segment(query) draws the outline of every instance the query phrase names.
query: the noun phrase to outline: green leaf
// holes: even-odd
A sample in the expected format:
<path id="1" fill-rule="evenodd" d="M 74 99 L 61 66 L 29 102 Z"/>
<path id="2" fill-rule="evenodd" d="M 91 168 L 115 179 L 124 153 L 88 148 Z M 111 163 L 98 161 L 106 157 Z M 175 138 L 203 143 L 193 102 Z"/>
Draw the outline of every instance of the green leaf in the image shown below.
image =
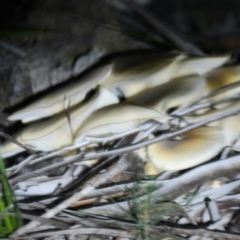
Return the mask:
<path id="1" fill-rule="evenodd" d="M 6 173 L 4 163 L 0 156 L 0 182 L 2 186 L 2 192 L 0 198 L 0 211 L 1 213 L 5 213 L 7 214 L 3 215 L 1 220 L 0 221 L 0 235 L 2 236 L 6 236 L 4 235 L 9 234 L 16 230 L 18 227 L 22 226 L 22 222 L 21 215 L 13 196 L 10 185 L 9 185 Z M 14 213 L 17 215 L 15 216 L 9 216 L 8 213 Z"/>

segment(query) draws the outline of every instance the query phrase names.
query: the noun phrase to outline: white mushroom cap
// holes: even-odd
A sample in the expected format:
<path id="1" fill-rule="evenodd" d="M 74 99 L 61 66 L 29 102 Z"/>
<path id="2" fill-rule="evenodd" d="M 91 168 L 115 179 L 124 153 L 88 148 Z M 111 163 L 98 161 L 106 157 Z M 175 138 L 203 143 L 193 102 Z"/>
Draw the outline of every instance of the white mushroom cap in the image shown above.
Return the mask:
<path id="1" fill-rule="evenodd" d="M 61 88 L 43 97 L 11 115 L 8 119 L 12 121 L 20 120 L 24 123 L 26 123 L 48 117 L 61 112 L 67 110 L 69 106 L 72 107 L 83 101 L 86 95 L 91 89 L 96 87 L 97 85 L 101 83 L 111 74 L 112 68 L 112 63 L 103 67 L 98 68 L 88 74 L 82 79 L 67 86 Z"/>
<path id="2" fill-rule="evenodd" d="M 137 64 L 130 62 L 132 60 L 136 62 L 136 57 L 121 58 L 117 60 L 113 61 L 113 63 L 117 70 L 113 71 L 113 73 L 103 82 L 103 86 L 110 89 L 114 89 L 116 88 L 120 89 L 126 98 L 136 94 L 141 91 L 147 88 L 159 85 L 167 82 L 173 77 L 174 73 L 178 68 L 178 63 L 181 59 L 185 57 L 184 55 L 169 54 L 163 58 L 158 55 L 142 56 L 137 56 Z M 117 66 L 119 65 L 125 65 L 124 68 Z"/>
<path id="3" fill-rule="evenodd" d="M 128 99 L 128 102 L 130 102 L 145 106 L 151 107 L 158 111 L 162 113 L 166 113 L 168 109 L 176 107 L 193 100 L 197 98 L 203 94 L 206 90 L 206 81 L 204 77 L 197 75 L 189 75 L 182 77 L 176 78 L 164 84 L 152 88 L 148 88 L 145 90 Z"/>
<path id="4" fill-rule="evenodd" d="M 43 151 L 52 151 L 73 144 L 73 137 L 72 132 L 75 133 L 80 126 L 83 121 L 94 111 L 100 108 L 108 105 L 117 103 L 119 99 L 108 90 L 101 87 L 94 97 L 87 102 L 76 107 L 70 114 L 71 126 L 69 124 L 66 114 L 62 114 L 54 117 L 51 119 L 45 120 L 31 124 L 15 135 L 16 139 L 21 143 L 30 145 L 36 147 L 36 149 Z M 17 145 L 13 143 L 6 141 L 1 147 L 1 152 L 3 157 L 8 157 L 13 155 L 24 150 Z"/>
<path id="5" fill-rule="evenodd" d="M 131 104 L 119 103 L 120 104 L 111 105 L 100 109 L 96 111 L 87 118 L 83 123 L 77 133 L 76 136 L 75 144 L 81 141 L 86 134 L 95 136 L 99 136 L 108 134 L 113 133 L 117 133 L 129 130 L 148 120 L 152 119 L 156 119 L 164 123 L 170 118 L 165 115 L 161 114 L 158 112 L 152 109 Z"/>
<path id="6" fill-rule="evenodd" d="M 178 77 L 186 75 L 194 74 L 203 75 L 211 70 L 221 66 L 227 62 L 230 58 L 230 55 L 223 55 L 223 56 L 203 57 L 197 57 L 193 58 L 191 57 L 183 58 L 179 63 L 179 69 L 175 72 L 174 77 Z"/>

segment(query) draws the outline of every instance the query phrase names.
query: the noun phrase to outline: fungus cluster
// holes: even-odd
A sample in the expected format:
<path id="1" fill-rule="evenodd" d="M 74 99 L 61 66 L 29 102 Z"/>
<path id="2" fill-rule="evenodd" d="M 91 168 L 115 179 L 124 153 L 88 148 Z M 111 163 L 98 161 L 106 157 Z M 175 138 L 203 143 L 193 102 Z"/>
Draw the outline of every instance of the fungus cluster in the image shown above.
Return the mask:
<path id="1" fill-rule="evenodd" d="M 112 136 L 135 128 L 149 120 L 155 120 L 160 126 L 167 125 L 171 131 L 171 121 L 182 110 L 201 97 L 225 86 L 239 81 L 240 66 L 225 66 L 230 59 L 230 55 L 193 58 L 183 54 L 172 53 L 167 55 L 161 56 L 154 54 L 118 57 L 83 76 L 80 80 L 70 84 L 43 97 L 9 116 L 10 121 L 20 121 L 27 125 L 14 136 L 20 143 L 29 145 L 40 151 L 49 152 L 68 146 L 80 144 L 86 136 L 99 137 Z M 231 145 L 238 138 L 239 132 L 238 124 L 240 117 L 236 115 L 218 121 L 212 124 L 191 130 L 177 137 L 153 144 L 135 151 L 144 161 L 146 174 L 154 174 L 167 170 L 180 170 L 189 168 L 208 161 L 222 151 L 224 147 Z M 223 114 L 231 109 L 240 108 L 239 100 L 210 106 L 203 111 L 193 111 L 181 116 L 179 125 L 174 127 L 181 128 L 182 125 L 190 124 L 219 114 Z M 4 159 L 26 150 L 12 142 L 6 141 L 1 147 L 1 153 Z M 209 103 L 237 95 L 239 91 L 238 86 L 229 90 L 208 98 Z M 157 136 L 162 131 L 155 131 L 147 137 L 151 138 Z M 91 90 L 93 94 L 88 94 Z"/>

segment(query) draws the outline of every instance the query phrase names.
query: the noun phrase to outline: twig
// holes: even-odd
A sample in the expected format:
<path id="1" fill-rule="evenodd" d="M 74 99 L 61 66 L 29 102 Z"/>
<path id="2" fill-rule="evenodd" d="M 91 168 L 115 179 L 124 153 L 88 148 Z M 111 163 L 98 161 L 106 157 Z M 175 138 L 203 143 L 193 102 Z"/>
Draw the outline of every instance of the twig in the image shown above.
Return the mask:
<path id="1" fill-rule="evenodd" d="M 65 229 L 70 227 L 70 225 L 62 222 L 50 219 L 45 219 L 41 217 L 36 216 L 28 214 L 20 213 L 21 217 L 25 219 L 37 221 L 45 225 L 48 225 L 56 227 L 61 229 Z M 3 213 L 0 212 L 0 216 L 8 215 L 9 216 L 17 216 L 17 214 L 9 212 Z"/>
<path id="2" fill-rule="evenodd" d="M 20 171 L 31 161 L 36 157 L 35 153 L 34 155 L 30 155 L 28 158 L 21 162 L 19 164 L 8 169 L 7 168 L 7 172 L 15 170 L 13 173 L 14 174 L 18 173 Z"/>
<path id="3" fill-rule="evenodd" d="M 40 162 L 54 157 L 63 155 L 73 150 L 75 150 L 81 147 L 86 146 L 91 143 L 88 141 L 87 141 L 80 143 L 80 144 L 64 148 L 60 150 L 53 152 L 50 153 L 46 155 L 35 159 L 30 162 L 29 165 L 33 165 Z"/>
<path id="4" fill-rule="evenodd" d="M 49 171 L 65 166 L 73 163 L 80 160 L 83 156 L 83 153 L 79 153 L 81 154 L 76 155 L 73 157 L 72 157 L 66 161 L 61 162 L 59 163 L 53 164 L 51 165 L 38 170 L 21 175 L 15 178 L 9 180 L 9 183 L 13 186 L 19 182 L 21 182 L 30 178 L 37 177 L 42 175 Z"/>
<path id="5" fill-rule="evenodd" d="M 239 109 L 235 109 L 227 111 L 221 115 L 212 116 L 211 118 L 203 120 L 173 132 L 167 133 L 153 139 L 141 142 L 142 143 L 130 144 L 130 145 L 108 151 L 96 153 L 90 153 L 85 155 L 84 158 L 88 160 L 90 160 L 108 156 L 120 154 L 136 150 L 143 147 L 162 141 L 172 138 L 197 128 L 208 124 L 212 122 L 220 120 L 225 118 L 228 117 L 236 115 L 240 113 L 240 107 L 239 105 Z"/>
<path id="6" fill-rule="evenodd" d="M 193 106 L 188 108 L 184 109 L 177 113 L 175 112 L 171 113 L 171 116 L 176 116 L 178 117 L 186 115 L 205 108 L 211 108 L 217 105 L 224 103 L 232 102 L 240 99 L 240 95 L 234 95 L 234 96 L 218 100 L 209 102 L 196 105 Z"/>
<path id="7" fill-rule="evenodd" d="M 226 175 L 240 170 L 240 155 L 232 157 L 222 161 L 218 161 L 200 166 L 180 176 L 170 180 L 162 181 L 159 183 L 157 182 L 153 185 L 157 186 L 158 184 L 162 186 L 151 193 L 151 202 L 156 203 L 157 201 L 161 201 L 174 199 L 178 196 L 184 194 L 184 192 L 197 185 L 201 182 L 210 181 L 215 179 L 219 177 L 225 177 Z M 110 216 L 114 214 L 118 214 L 120 215 L 124 214 L 124 211 L 129 211 L 129 202 L 125 201 L 124 202 L 116 203 L 84 210 L 82 212 L 89 213 L 100 214 L 106 216 Z M 146 195 L 137 199 L 137 202 L 141 202 L 145 201 Z M 93 197 L 93 195 L 90 196 Z"/>
<path id="8" fill-rule="evenodd" d="M 124 133 L 115 134 L 111 136 L 107 137 L 94 137 L 88 136 L 84 137 L 85 140 L 90 142 L 93 143 L 104 143 L 112 141 L 125 137 L 129 135 L 143 131 L 146 131 L 150 129 L 153 125 L 153 123 L 143 123 L 142 125 L 128 131 L 122 132 Z"/>
<path id="9" fill-rule="evenodd" d="M 159 200 L 160 199 L 173 199 L 178 195 L 180 191 L 186 190 L 190 188 L 195 185 L 197 185 L 202 181 L 210 181 L 215 179 L 219 177 L 225 177 L 227 172 L 228 173 L 232 173 L 240 170 L 240 155 L 237 156 L 233 157 L 232 157 L 222 161 L 219 161 L 200 166 L 184 174 L 183 175 L 172 180 L 172 184 L 170 179 L 169 181 L 170 182 L 152 193 L 152 201 L 155 202 Z M 173 186 L 173 182 L 175 182 L 175 186 Z"/>
<path id="10" fill-rule="evenodd" d="M 130 190 L 136 186 L 136 183 L 132 182 L 130 183 L 120 184 L 109 187 L 98 189 L 93 190 L 92 192 L 86 195 L 84 199 L 94 198 L 108 196 L 108 195 L 112 195 L 118 193 L 127 193 L 127 189 Z M 150 185 L 157 188 L 161 187 L 164 184 L 162 183 L 166 184 L 166 182 L 164 181 L 146 181 L 138 184 L 139 188 L 143 189 Z M 171 180 L 167 180 L 165 181 L 169 181 Z"/>
<path id="11" fill-rule="evenodd" d="M 123 237 L 136 239 L 136 233 L 132 232 L 125 231 L 113 229 L 101 228 L 79 228 L 77 229 L 72 229 L 59 231 L 55 231 L 43 233 L 28 234 L 28 236 L 13 238 L 16 239 L 25 239 L 40 238 L 49 236 L 54 235 L 64 235 L 68 234 L 75 235 L 102 235 L 116 237 L 118 236 Z"/>
<path id="12" fill-rule="evenodd" d="M 193 236 L 198 236 L 216 239 L 221 240 L 239 240 L 239 234 L 230 233 L 223 231 L 225 232 L 219 231 L 209 230 L 202 228 L 198 227 L 194 227 L 188 228 L 180 226 L 174 226 L 172 227 L 170 226 L 165 225 L 161 227 L 154 227 L 154 231 L 155 229 L 159 229 L 161 231 L 170 232 L 174 234 L 188 235 Z"/>
<path id="13" fill-rule="evenodd" d="M 180 107 L 171 114 L 175 115 L 179 115 L 180 113 L 188 108 L 192 107 L 202 101 L 208 98 L 210 98 L 222 93 L 230 90 L 240 86 L 240 81 L 238 82 L 234 82 L 236 83 L 229 84 L 225 86 L 215 90 L 202 96 L 194 101 L 184 106 Z"/>
<path id="14" fill-rule="evenodd" d="M 232 216 L 233 218 L 233 213 L 229 213 L 227 214 L 219 220 L 209 225 L 208 228 L 210 230 L 212 230 L 220 228 L 224 228 L 224 226 L 226 226 L 230 221 L 231 223 Z"/>
<path id="15" fill-rule="evenodd" d="M 33 159 L 31 161 L 27 161 L 29 165 L 33 165 L 53 157 L 65 154 L 70 151 L 86 146 L 92 143 L 106 143 L 110 141 L 116 140 L 120 138 L 125 137 L 132 134 L 143 131 L 146 131 L 150 129 L 153 125 L 155 126 L 154 129 L 156 129 L 159 125 L 159 124 L 151 121 L 150 122 L 146 122 L 144 123 L 140 126 L 136 128 L 129 131 L 127 131 L 123 133 L 113 135 L 113 136 L 101 138 L 99 136 L 98 138 L 94 137 L 87 136 L 83 139 L 85 140 L 79 144 L 72 146 L 63 148 L 63 149 L 50 153 L 44 156 Z M 15 169 L 19 168 L 21 163 L 16 166 L 14 166 L 9 169 L 7 169 L 8 173 L 10 171 L 17 170 Z"/>
<path id="16" fill-rule="evenodd" d="M 40 217 L 46 218 L 50 218 L 54 216 L 72 204 L 80 200 L 87 194 L 93 190 L 100 185 L 104 183 L 119 173 L 120 173 L 128 167 L 128 163 L 123 156 L 119 161 L 116 167 L 111 170 L 106 174 L 100 176 L 91 183 L 92 184 L 85 187 L 79 192 L 78 192 L 52 209 L 47 212 Z M 31 229 L 36 227 L 40 224 L 39 223 L 35 221 L 33 221 L 21 228 L 11 235 L 11 237 L 16 237 L 25 233 Z"/>
<path id="17" fill-rule="evenodd" d="M 179 34 L 177 34 L 170 29 L 168 25 L 168 28 L 160 19 L 155 17 L 153 13 L 150 14 L 147 10 L 138 5 L 135 1 L 131 0 L 125 0 L 125 2 L 129 5 L 142 17 L 150 24 L 161 34 L 168 38 L 169 39 L 174 43 L 182 50 L 192 55 L 199 56 L 203 56 L 207 55 L 203 53 L 200 49 L 193 45 L 190 41 L 185 38 L 185 39 Z"/>
<path id="18" fill-rule="evenodd" d="M 3 132 L 0 132 L 0 135 L 4 138 L 10 141 L 11 142 L 12 142 L 22 148 L 29 152 L 31 154 L 33 154 L 39 152 L 39 150 L 35 150 L 34 148 L 27 146 L 21 143 L 14 138 L 7 134 Z"/>
<path id="19" fill-rule="evenodd" d="M 159 235 L 166 232 L 170 232 L 175 234 L 179 234 L 203 236 L 208 236 L 215 239 L 234 239 L 234 240 L 238 239 L 239 235 L 237 234 L 211 230 L 210 229 L 206 229 L 201 227 L 193 226 L 186 227 L 178 224 L 170 224 L 160 223 L 159 226 L 153 226 L 149 229 L 151 233 L 159 234 Z M 131 229 L 132 230 L 136 232 L 140 231 L 139 230 L 139 225 L 133 222 L 121 219 L 109 218 L 99 215 L 79 213 L 74 212 L 70 210 L 65 211 L 78 216 L 80 217 L 78 218 L 83 219 L 83 220 L 87 218 L 90 222 L 103 226 L 115 228 L 125 230 L 127 231 Z M 217 222 L 209 226 L 212 228 L 215 226 L 220 226 L 218 225 L 224 222 L 222 221 L 218 223 Z"/>
<path id="20" fill-rule="evenodd" d="M 11 53 L 12 53 L 17 56 L 23 58 L 27 57 L 26 56 L 26 53 L 21 50 L 18 48 L 4 41 L 0 41 L 0 47 Z"/>

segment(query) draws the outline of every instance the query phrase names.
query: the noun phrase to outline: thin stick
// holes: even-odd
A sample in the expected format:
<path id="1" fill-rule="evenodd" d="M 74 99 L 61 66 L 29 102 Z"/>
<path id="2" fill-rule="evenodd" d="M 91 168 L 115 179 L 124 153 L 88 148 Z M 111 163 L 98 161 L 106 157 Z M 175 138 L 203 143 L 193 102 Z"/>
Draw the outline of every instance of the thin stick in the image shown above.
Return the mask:
<path id="1" fill-rule="evenodd" d="M 22 148 L 29 152 L 30 154 L 34 154 L 35 153 L 40 151 L 38 150 L 34 150 L 36 149 L 27 146 L 21 143 L 14 138 L 7 134 L 3 132 L 0 132 L 0 135 L 4 138 L 10 141 L 11 142 L 12 142 Z"/>
<path id="2" fill-rule="evenodd" d="M 240 79 L 239 81 L 231 84 L 229 84 L 225 86 L 211 92 L 206 94 L 207 95 L 202 96 L 194 101 L 190 103 L 189 104 L 179 108 L 175 111 L 171 113 L 174 115 L 178 115 L 183 111 L 188 108 L 192 107 L 197 104 L 203 100 L 210 98 L 222 93 L 230 90 L 240 86 Z"/>
<path id="3" fill-rule="evenodd" d="M 178 196 L 183 194 L 187 191 L 200 183 L 213 180 L 220 177 L 226 177 L 227 173 L 231 174 L 240 170 L 240 155 L 232 157 L 222 161 L 218 161 L 211 163 L 206 164 L 193 169 L 182 175 L 173 179 L 169 180 L 162 181 L 154 183 L 150 182 L 149 185 L 161 187 L 151 193 L 151 203 L 153 204 L 159 201 L 170 200 L 174 199 Z M 123 215 L 127 211 L 129 211 L 130 206 L 129 201 L 122 201 L 124 202 L 110 204 L 106 205 L 83 210 L 82 212 L 84 213 L 99 214 L 104 216 L 119 215 Z M 96 189 L 93 193 L 87 196 L 92 197 L 100 196 Z M 146 195 L 137 199 L 138 203 L 146 201 Z M 146 181 L 146 185 L 141 185 L 139 186 L 144 187 L 149 184 Z M 132 184 L 126 185 L 131 188 Z M 121 189 L 125 188 L 121 185 Z M 114 191 L 108 191 L 112 193 Z"/>
<path id="4" fill-rule="evenodd" d="M 83 139 L 92 143 L 104 143 L 112 141 L 125 137 L 129 135 L 143 131 L 145 131 L 149 130 L 150 126 L 151 128 L 153 124 L 149 125 L 143 125 L 122 133 L 111 135 L 113 136 L 105 137 L 95 137 L 87 136 Z"/>
<path id="5" fill-rule="evenodd" d="M 46 155 L 35 159 L 30 162 L 29 165 L 33 165 L 42 161 L 58 156 L 60 156 L 69 152 L 73 150 L 79 149 L 81 147 L 89 145 L 92 142 L 86 141 L 85 141 L 81 143 L 80 144 L 64 148 L 60 150 L 53 152 L 50 153 Z"/>
<path id="6" fill-rule="evenodd" d="M 12 53 L 17 56 L 21 58 L 25 58 L 26 57 L 26 53 L 20 49 L 4 41 L 0 41 L 0 47 L 11 53 Z"/>
<path id="7" fill-rule="evenodd" d="M 28 236 L 18 237 L 17 238 L 15 237 L 14 239 L 26 239 L 41 238 L 53 235 L 65 235 L 69 234 L 74 235 L 103 235 L 115 237 L 119 236 L 120 237 L 124 237 L 134 239 L 136 239 L 136 235 L 134 232 L 118 230 L 114 229 L 104 228 L 79 228 L 77 229 L 72 229 L 59 231 L 55 231 L 43 233 L 28 234 Z"/>
<path id="8" fill-rule="evenodd" d="M 209 226 L 211 228 L 207 229 L 206 229 L 202 227 L 195 226 L 185 227 L 184 225 L 176 224 L 172 224 L 162 223 L 157 226 L 150 226 L 149 230 L 150 230 L 151 233 L 160 235 L 161 234 L 165 232 L 169 232 L 177 234 L 193 235 L 210 237 L 216 239 L 231 239 L 238 240 L 239 238 L 239 234 L 238 234 L 227 232 L 213 230 L 214 224 L 215 226 L 219 223 L 215 223 Z M 76 212 L 69 210 L 64 210 L 67 212 L 73 215 L 78 215 L 82 222 L 83 221 L 87 218 L 90 222 L 97 224 L 100 226 L 104 226 L 111 227 L 114 229 L 119 229 L 128 231 L 130 229 L 137 232 L 139 231 L 139 225 L 133 222 L 128 221 L 123 219 L 109 218 L 102 216 L 91 214 L 85 214 L 81 212 Z M 220 225 L 223 222 L 221 221 Z M 229 221 L 225 223 L 227 224 Z M 79 219 L 76 220 L 80 221 Z"/>
<path id="9" fill-rule="evenodd" d="M 70 227 L 70 225 L 62 222 L 51 219 L 44 219 L 44 218 L 33 215 L 21 213 L 21 217 L 25 219 L 37 221 L 45 225 L 47 224 L 51 226 L 54 226 L 61 229 L 65 229 L 69 227 Z M 2 213 L 0 211 L 0 215 L 1 217 L 5 215 L 12 216 L 17 216 L 17 214 L 15 213 L 10 212 Z"/>
<path id="10" fill-rule="evenodd" d="M 123 156 L 119 161 L 116 167 L 111 170 L 107 173 L 102 175 L 95 179 L 92 183 L 83 188 L 81 191 L 76 193 L 69 198 L 58 205 L 41 216 L 41 217 L 46 218 L 51 218 L 55 216 L 55 215 L 71 205 L 72 204 L 80 200 L 87 194 L 93 190 L 97 187 L 104 183 L 119 173 L 120 173 L 125 170 L 128 166 L 129 165 Z M 33 221 L 18 230 L 15 233 L 11 234 L 11 237 L 17 238 L 16 237 L 25 233 L 35 227 L 39 226 L 39 222 Z"/>
<path id="11" fill-rule="evenodd" d="M 72 157 L 66 161 L 63 161 L 59 163 L 53 164 L 51 165 L 38 170 L 21 175 L 15 178 L 9 180 L 9 183 L 13 186 L 19 182 L 26 180 L 30 178 L 41 176 L 41 175 L 46 174 L 46 172 L 62 167 L 73 163 L 80 160 L 83 156 L 83 153 L 79 153 L 81 154 L 76 155 L 73 157 Z"/>
<path id="12" fill-rule="evenodd" d="M 143 142 L 134 144 L 130 144 L 129 146 L 121 147 L 117 149 L 114 149 L 109 151 L 96 153 L 90 153 L 85 155 L 84 158 L 88 160 L 114 155 L 116 155 L 136 150 L 140 148 L 145 147 L 152 144 L 169 139 L 170 138 L 180 135 L 189 131 L 208 124 L 212 122 L 220 120 L 225 118 L 228 117 L 236 115 L 240 113 L 240 106 L 236 111 L 236 109 L 228 111 L 221 115 L 214 116 L 208 119 L 206 119 L 190 125 L 186 127 L 173 132 L 167 133 L 153 139 L 148 140 Z"/>
<path id="13" fill-rule="evenodd" d="M 234 95 L 234 96 L 227 98 L 222 99 L 210 102 L 200 104 L 196 105 L 193 106 L 185 109 L 180 110 L 182 111 L 176 113 L 176 112 L 171 113 L 171 116 L 178 116 L 178 117 L 182 116 L 195 112 L 195 111 L 207 108 L 211 108 L 215 106 L 223 103 L 227 103 L 239 100 L 240 99 L 240 95 Z"/>

